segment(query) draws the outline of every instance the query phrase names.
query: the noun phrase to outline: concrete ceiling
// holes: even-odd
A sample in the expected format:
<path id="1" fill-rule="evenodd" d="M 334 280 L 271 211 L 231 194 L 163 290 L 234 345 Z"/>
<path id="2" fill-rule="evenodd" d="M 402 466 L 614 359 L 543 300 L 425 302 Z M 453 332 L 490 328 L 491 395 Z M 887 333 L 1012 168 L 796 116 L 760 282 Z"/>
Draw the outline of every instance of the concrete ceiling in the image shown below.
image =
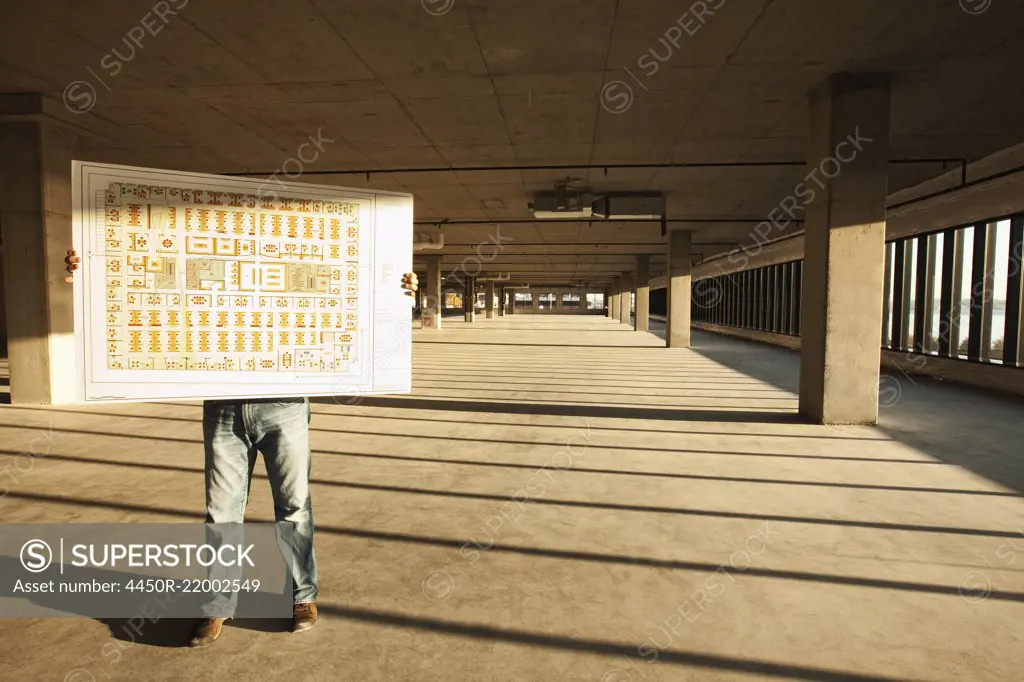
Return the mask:
<path id="1" fill-rule="evenodd" d="M 789 194 L 805 173 L 800 167 L 521 169 L 525 166 L 790 161 L 804 159 L 808 91 L 832 72 L 867 70 L 893 72 L 892 158 L 979 158 L 1024 139 L 1024 98 L 1019 93 L 1020 46 L 1024 37 L 1024 3 L 1013 0 L 582 0 L 144 0 L 38 0 L 3 3 L 0 43 L 0 92 L 39 91 L 58 103 L 70 97 L 60 116 L 88 133 L 90 160 L 218 173 L 271 174 L 311 136 L 330 140 L 301 179 L 318 183 L 408 191 L 416 195 L 416 220 L 485 221 L 476 225 L 445 225 L 446 262 L 455 265 L 496 230 L 490 221 L 527 219 L 529 195 L 569 176 L 598 190 L 659 190 L 667 193 L 669 216 L 689 220 L 672 226 L 694 231 L 695 251 L 709 256 L 746 240 L 754 224 Z M 635 253 L 661 254 L 664 241 L 658 224 L 502 224 L 506 244 L 493 259 L 482 261 L 483 271 L 513 272 L 519 280 L 600 282 L 630 267 Z M 892 192 L 942 172 L 941 163 L 891 165 Z M 410 172 L 409 168 L 513 167 L 484 171 Z M 375 174 L 313 174 L 327 171 L 408 170 Z M 94 90 L 96 97 L 84 114 L 83 96 Z M 150 26 L 136 46 L 127 38 Z"/>

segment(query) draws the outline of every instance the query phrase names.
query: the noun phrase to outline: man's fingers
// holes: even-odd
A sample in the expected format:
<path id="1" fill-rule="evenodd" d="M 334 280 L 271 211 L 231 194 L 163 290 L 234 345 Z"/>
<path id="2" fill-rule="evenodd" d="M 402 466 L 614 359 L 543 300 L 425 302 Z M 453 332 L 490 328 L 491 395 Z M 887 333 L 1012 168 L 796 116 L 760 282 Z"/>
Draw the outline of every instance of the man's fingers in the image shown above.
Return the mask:
<path id="1" fill-rule="evenodd" d="M 64 283 L 72 283 L 74 280 L 73 274 L 79 267 L 80 260 L 75 249 L 68 249 L 65 260 L 66 266 L 66 271 L 71 274 L 64 277 Z"/>

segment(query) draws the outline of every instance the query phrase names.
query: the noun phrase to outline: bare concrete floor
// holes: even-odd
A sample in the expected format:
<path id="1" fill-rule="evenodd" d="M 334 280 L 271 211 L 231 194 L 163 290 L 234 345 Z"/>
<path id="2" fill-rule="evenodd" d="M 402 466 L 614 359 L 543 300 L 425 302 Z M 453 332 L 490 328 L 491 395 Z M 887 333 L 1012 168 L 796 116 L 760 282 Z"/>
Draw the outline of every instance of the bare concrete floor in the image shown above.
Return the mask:
<path id="1" fill-rule="evenodd" d="M 323 621 L 312 631 L 293 636 L 265 623 L 232 622 L 215 648 L 197 651 L 180 648 L 187 624 L 161 621 L 132 643 L 120 623 L 83 619 L 0 621 L 0 679 L 49 680 L 541 680 L 1020 680 L 1024 669 L 1024 411 L 1020 402 L 900 375 L 882 383 L 885 408 L 878 428 L 823 427 L 801 423 L 794 415 L 798 356 L 789 352 L 697 333 L 692 350 L 664 349 L 657 335 L 637 332 L 604 318 L 520 316 L 447 324 L 444 333 L 415 332 L 414 395 L 314 404 L 314 493 Z M 193 403 L 49 409 L 0 406 L 0 463 L 9 492 L 0 503 L 3 522 L 126 522 L 202 520 L 203 489 L 200 411 Z M 272 519 L 269 489 L 263 477 L 253 485 L 250 517 Z"/>

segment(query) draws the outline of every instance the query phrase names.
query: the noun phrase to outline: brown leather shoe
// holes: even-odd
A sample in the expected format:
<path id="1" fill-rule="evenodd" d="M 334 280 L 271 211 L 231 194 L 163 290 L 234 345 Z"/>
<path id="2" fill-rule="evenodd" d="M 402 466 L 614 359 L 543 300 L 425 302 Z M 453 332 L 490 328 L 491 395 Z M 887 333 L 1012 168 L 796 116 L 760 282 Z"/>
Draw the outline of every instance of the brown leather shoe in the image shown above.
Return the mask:
<path id="1" fill-rule="evenodd" d="M 201 619 L 198 623 L 190 641 L 191 648 L 202 648 L 212 645 L 221 635 L 225 618 L 210 617 Z"/>
<path id="2" fill-rule="evenodd" d="M 312 628 L 318 619 L 317 608 L 315 602 L 294 604 L 293 609 L 293 623 L 292 632 L 295 633 L 304 631 Z"/>

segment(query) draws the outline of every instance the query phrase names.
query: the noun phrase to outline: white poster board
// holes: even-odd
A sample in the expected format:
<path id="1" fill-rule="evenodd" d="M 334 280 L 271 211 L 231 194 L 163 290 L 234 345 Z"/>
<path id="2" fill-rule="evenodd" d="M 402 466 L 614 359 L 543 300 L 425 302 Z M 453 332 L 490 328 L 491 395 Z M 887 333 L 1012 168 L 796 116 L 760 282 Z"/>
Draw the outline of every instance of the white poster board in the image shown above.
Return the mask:
<path id="1" fill-rule="evenodd" d="M 314 185 L 120 166 L 75 161 L 73 165 L 74 245 L 83 262 L 74 279 L 77 394 L 79 401 L 130 401 L 213 398 L 251 398 L 406 393 L 411 390 L 411 298 L 401 292 L 401 275 L 412 270 L 413 199 L 411 195 Z"/>

